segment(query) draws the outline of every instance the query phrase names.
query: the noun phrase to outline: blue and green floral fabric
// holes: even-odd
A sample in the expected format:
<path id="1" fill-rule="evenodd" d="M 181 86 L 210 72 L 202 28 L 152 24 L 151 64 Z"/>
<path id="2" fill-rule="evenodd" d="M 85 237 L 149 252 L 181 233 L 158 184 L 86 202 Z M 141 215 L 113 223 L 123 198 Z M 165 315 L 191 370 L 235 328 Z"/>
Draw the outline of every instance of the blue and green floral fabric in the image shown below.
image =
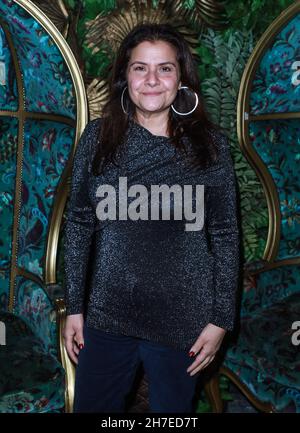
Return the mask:
<path id="1" fill-rule="evenodd" d="M 10 413 L 33 412 L 60 412 L 64 410 L 64 385 L 65 375 L 62 366 L 55 356 L 45 349 L 43 341 L 34 334 L 30 328 L 21 318 L 14 314 L 0 312 L 0 321 L 5 322 L 6 334 L 6 345 L 0 346 L 0 363 L 1 367 L 0 382 L 0 412 Z"/>
<path id="2" fill-rule="evenodd" d="M 77 103 L 73 77 L 59 46 L 44 27 L 24 8 L 12 0 L 0 0 L 0 160 L 1 164 L 0 179 L 0 316 L 7 329 L 6 346 L 0 346 L 0 412 L 44 412 L 61 411 L 64 406 L 64 371 L 58 359 L 58 346 L 56 316 L 54 301 L 46 286 L 45 268 L 49 234 L 57 193 L 65 176 L 67 164 L 74 146 L 76 131 Z M 16 248 L 16 263 L 12 260 L 14 240 Z"/>
<path id="3" fill-rule="evenodd" d="M 244 316 L 241 322 L 241 328 L 237 339 L 232 346 L 228 348 L 224 364 L 235 372 L 240 380 L 245 383 L 258 399 L 272 404 L 277 412 L 300 412 L 300 388 L 299 384 L 300 370 L 299 346 L 293 344 L 292 335 L 294 331 L 291 324 L 299 320 L 300 302 L 300 293 L 293 293 L 282 300 L 275 302 L 271 307 L 259 309 Z"/>
<path id="4" fill-rule="evenodd" d="M 250 97 L 250 113 L 256 115 L 270 113 L 274 113 L 295 112 L 300 110 L 300 99 L 299 94 L 300 90 L 300 86 L 296 84 L 297 76 L 299 80 L 298 66 L 294 63 L 298 61 L 299 51 L 299 39 L 300 15 L 298 14 L 293 18 L 278 33 L 263 56 L 254 78 L 252 91 Z"/>
<path id="5" fill-rule="evenodd" d="M 246 100 L 246 107 L 249 101 L 248 113 L 243 113 L 245 121 L 247 155 L 264 183 L 269 206 L 272 259 L 260 259 L 256 262 L 244 264 L 245 269 L 241 303 L 240 328 L 236 338 L 232 339 L 224 360 L 224 365 L 233 371 L 258 399 L 272 404 L 275 411 L 300 413 L 300 347 L 292 341 L 293 323 L 300 322 L 300 129 L 299 125 L 300 107 L 300 78 L 298 60 L 300 45 L 300 8 L 292 18 L 290 13 L 281 17 L 281 29 L 276 25 L 271 36 L 271 29 L 263 38 L 262 45 L 267 40 L 263 54 L 250 59 L 253 77 Z"/>

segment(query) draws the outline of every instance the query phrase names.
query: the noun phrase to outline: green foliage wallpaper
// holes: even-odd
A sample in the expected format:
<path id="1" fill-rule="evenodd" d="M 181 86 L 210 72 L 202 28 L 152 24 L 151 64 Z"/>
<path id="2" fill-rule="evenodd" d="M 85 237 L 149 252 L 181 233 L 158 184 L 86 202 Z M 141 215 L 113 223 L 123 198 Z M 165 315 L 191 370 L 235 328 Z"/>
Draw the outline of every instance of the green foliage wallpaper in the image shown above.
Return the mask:
<path id="1" fill-rule="evenodd" d="M 245 158 L 239 146 L 236 129 L 236 107 L 241 77 L 246 64 L 257 42 L 267 28 L 280 13 L 294 2 L 290 0 L 225 0 L 221 1 L 203 0 L 168 1 L 164 0 L 129 0 L 125 1 L 111 0 L 64 0 L 66 11 L 63 25 L 58 18 L 58 5 L 54 12 L 45 0 L 33 0 L 55 23 L 55 17 L 65 32 L 64 34 L 81 68 L 87 91 L 91 118 L 97 117 L 105 96 L 107 79 L 118 42 L 137 22 L 137 18 L 157 22 L 170 22 L 184 34 L 198 60 L 202 91 L 207 109 L 213 120 L 221 125 L 228 133 L 237 176 L 240 202 L 243 256 L 243 261 L 247 262 L 261 258 L 266 244 L 268 224 L 268 214 L 266 201 L 261 184 L 256 174 Z M 205 5 L 209 6 L 211 12 L 207 14 Z"/>

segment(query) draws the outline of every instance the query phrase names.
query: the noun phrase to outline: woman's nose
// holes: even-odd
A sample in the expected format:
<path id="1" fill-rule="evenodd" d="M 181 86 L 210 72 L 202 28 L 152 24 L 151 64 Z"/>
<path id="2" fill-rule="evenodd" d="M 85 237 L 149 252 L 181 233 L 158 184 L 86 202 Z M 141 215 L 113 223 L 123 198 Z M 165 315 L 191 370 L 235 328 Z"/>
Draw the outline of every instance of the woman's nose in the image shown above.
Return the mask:
<path id="1" fill-rule="evenodd" d="M 147 74 L 146 81 L 148 84 L 153 85 L 157 84 L 159 81 L 157 74 L 157 71 L 153 70 L 149 70 Z"/>

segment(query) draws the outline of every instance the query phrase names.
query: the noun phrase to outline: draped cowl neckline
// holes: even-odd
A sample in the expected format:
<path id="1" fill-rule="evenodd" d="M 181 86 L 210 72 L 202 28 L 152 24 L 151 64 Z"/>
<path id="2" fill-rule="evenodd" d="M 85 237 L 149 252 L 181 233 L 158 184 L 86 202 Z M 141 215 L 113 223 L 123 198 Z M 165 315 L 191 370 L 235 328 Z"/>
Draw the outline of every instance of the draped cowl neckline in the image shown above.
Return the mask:
<path id="1" fill-rule="evenodd" d="M 169 166 L 173 166 L 172 170 L 178 171 L 180 164 L 180 178 L 182 175 L 183 163 L 185 170 L 189 171 L 188 164 L 185 164 L 185 157 L 181 151 L 175 147 L 171 137 L 156 135 L 130 118 L 124 142 L 120 149 L 119 157 L 120 165 L 124 171 L 131 175 L 136 179 L 141 172 L 162 170 L 161 174 L 169 170 Z M 189 145 L 186 141 L 188 151 L 191 150 Z"/>
<path id="2" fill-rule="evenodd" d="M 144 185 L 150 191 L 152 185 L 160 185 L 164 184 L 169 185 L 195 184 L 199 179 L 199 174 L 191 169 L 183 154 L 173 145 L 172 140 L 168 137 L 155 135 L 142 126 L 130 120 L 127 131 L 127 136 L 118 152 L 117 159 L 118 167 L 110 162 L 104 171 L 100 176 L 91 178 L 92 191 L 93 200 L 96 195 L 96 191 L 100 184 L 107 184 L 112 185 L 117 193 L 119 193 L 119 184 L 120 178 L 126 178 L 127 189 L 135 185 Z M 98 228 L 105 228 L 115 221 L 106 220 L 98 224 Z M 149 192 L 149 201 L 152 195 Z M 95 201 L 95 208 L 97 205 L 97 201 Z M 128 202 L 132 201 L 131 197 Z"/>
<path id="3" fill-rule="evenodd" d="M 162 182 L 173 179 L 174 183 L 188 183 L 191 178 L 199 177 L 201 178 L 205 171 L 191 166 L 187 156 L 193 154 L 193 149 L 190 141 L 185 135 L 184 137 L 187 154 L 175 147 L 170 137 L 164 136 L 156 135 L 130 118 L 126 133 L 126 137 L 118 150 L 116 159 L 119 166 L 117 167 L 110 162 L 107 167 L 104 174 L 97 180 L 109 182 L 113 182 L 120 176 L 126 176 L 133 182 L 151 180 L 158 179 Z"/>
<path id="4" fill-rule="evenodd" d="M 171 138 L 166 136 L 159 135 L 153 134 L 150 130 L 138 123 L 132 119 L 130 119 L 129 122 L 129 127 L 138 131 L 146 138 L 155 139 L 159 141 L 166 142 L 171 142 Z"/>

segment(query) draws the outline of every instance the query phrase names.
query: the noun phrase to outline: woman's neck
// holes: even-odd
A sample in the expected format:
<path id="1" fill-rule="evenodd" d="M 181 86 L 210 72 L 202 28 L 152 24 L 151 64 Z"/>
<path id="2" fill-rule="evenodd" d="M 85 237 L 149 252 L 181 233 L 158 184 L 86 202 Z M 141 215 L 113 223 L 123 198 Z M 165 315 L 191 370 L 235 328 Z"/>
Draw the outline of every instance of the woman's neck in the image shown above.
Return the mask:
<path id="1" fill-rule="evenodd" d="M 150 131 L 152 134 L 160 136 L 169 136 L 168 131 L 168 116 L 166 116 L 163 112 L 163 115 L 153 115 L 147 116 L 142 113 L 136 113 L 134 117 L 134 120 L 139 124 Z"/>

